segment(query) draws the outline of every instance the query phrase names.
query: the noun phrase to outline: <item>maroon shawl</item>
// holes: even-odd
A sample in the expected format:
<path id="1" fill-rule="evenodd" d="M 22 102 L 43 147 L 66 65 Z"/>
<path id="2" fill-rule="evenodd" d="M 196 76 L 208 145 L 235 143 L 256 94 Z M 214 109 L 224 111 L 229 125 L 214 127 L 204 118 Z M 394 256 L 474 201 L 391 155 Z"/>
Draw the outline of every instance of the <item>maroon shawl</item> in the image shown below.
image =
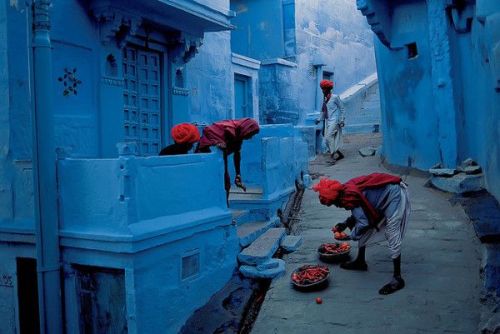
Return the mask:
<path id="1" fill-rule="evenodd" d="M 199 149 L 201 149 L 219 144 L 223 144 L 226 145 L 228 154 L 232 153 L 240 147 L 243 140 L 248 136 L 257 133 L 259 130 L 259 126 L 257 122 L 249 117 L 237 120 L 227 120 L 216 122 L 211 125 L 204 128 L 203 133 L 199 143 Z"/>
<path id="2" fill-rule="evenodd" d="M 371 174 L 351 179 L 344 184 L 342 184 L 334 180 L 322 179 L 318 184 L 313 187 L 314 190 L 319 192 L 319 196 L 333 203 L 338 206 L 351 210 L 357 207 L 362 207 L 363 210 L 369 221 L 372 226 L 378 224 L 383 217 L 371 204 L 364 195 L 362 191 L 369 189 L 378 188 L 390 184 L 398 184 L 402 181 L 400 177 L 382 173 L 374 173 Z"/>

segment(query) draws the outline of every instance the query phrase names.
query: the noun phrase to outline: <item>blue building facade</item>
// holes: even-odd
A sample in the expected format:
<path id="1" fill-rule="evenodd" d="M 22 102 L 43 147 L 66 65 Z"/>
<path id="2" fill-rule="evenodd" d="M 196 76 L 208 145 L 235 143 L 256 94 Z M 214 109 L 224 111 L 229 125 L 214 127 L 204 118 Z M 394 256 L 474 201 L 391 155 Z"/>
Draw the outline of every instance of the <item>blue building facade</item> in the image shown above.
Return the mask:
<path id="1" fill-rule="evenodd" d="M 229 280 L 235 268 L 239 244 L 222 188 L 222 158 L 220 153 L 166 157 L 157 157 L 159 150 L 170 141 L 169 131 L 173 124 L 185 121 L 209 122 L 230 116 L 231 100 L 220 95 L 231 88 L 230 77 L 223 69 L 231 66 L 229 34 L 231 13 L 227 1 L 214 1 L 205 4 L 189 1 L 152 1 L 137 2 L 101 1 L 36 1 L 33 7 L 24 2 L 13 1 L 0 3 L 0 88 L 3 103 L 1 107 L 0 200 L 0 294 L 2 333 L 16 333 L 39 327 L 45 333 L 72 333 L 127 332 L 131 333 L 176 332 L 193 310 L 202 305 Z M 226 47 L 225 57 L 214 57 L 212 53 L 222 45 Z M 198 64 L 189 62 L 200 50 L 203 43 L 209 44 L 199 55 Z M 207 65 L 211 72 L 197 70 Z M 197 187 L 187 186 L 191 182 L 198 183 Z"/>
<path id="2" fill-rule="evenodd" d="M 264 123 L 277 123 L 310 124 L 311 119 L 317 118 L 321 104 L 321 91 L 318 83 L 323 79 L 335 80 L 336 85 L 335 92 L 339 94 L 376 71 L 373 49 L 373 35 L 363 17 L 357 10 L 354 2 L 346 0 L 332 2 L 325 0 L 261 0 L 257 1 L 239 0 L 231 0 L 231 8 L 237 15 L 231 22 L 237 27 L 232 33 L 232 52 L 261 61 L 259 84 L 260 119 Z"/>
<path id="3" fill-rule="evenodd" d="M 499 84 L 500 72 L 500 3 L 494 0 L 448 1 L 401 1 L 397 2 L 383 1 L 357 0 L 358 6 L 377 36 L 375 47 L 382 105 L 382 131 L 384 135 L 383 154 L 390 163 L 426 169 L 438 163 L 453 168 L 463 160 L 470 157 L 482 165 L 488 190 L 500 199 L 500 148 L 498 141 L 500 130 L 499 106 L 500 102 Z"/>
<path id="4" fill-rule="evenodd" d="M 0 307 L 1 333 L 18 333 L 38 327 L 45 333 L 82 333 L 123 332 L 136 333 L 177 332 L 187 318 L 227 282 L 238 267 L 237 256 L 242 247 L 232 211 L 227 207 L 223 187 L 223 160 L 220 152 L 162 157 L 157 156 L 160 148 L 170 143 L 170 128 L 179 122 L 191 122 L 203 126 L 219 119 L 247 117 L 259 118 L 259 85 L 261 61 L 233 52 L 231 45 L 232 13 L 229 1 L 146 0 L 138 2 L 78 0 L 39 0 L 32 4 L 18 1 L 2 2 L 0 10 L 0 95 L 5 102 L 0 107 Z M 242 164 L 243 181 L 254 191 L 250 194 L 231 194 L 230 207 L 248 212 L 244 220 L 265 221 L 268 227 L 277 222 L 277 210 L 284 207 L 299 175 L 307 170 L 308 153 L 303 137 L 304 129 L 290 125 L 264 125 L 259 135 L 244 144 Z"/>

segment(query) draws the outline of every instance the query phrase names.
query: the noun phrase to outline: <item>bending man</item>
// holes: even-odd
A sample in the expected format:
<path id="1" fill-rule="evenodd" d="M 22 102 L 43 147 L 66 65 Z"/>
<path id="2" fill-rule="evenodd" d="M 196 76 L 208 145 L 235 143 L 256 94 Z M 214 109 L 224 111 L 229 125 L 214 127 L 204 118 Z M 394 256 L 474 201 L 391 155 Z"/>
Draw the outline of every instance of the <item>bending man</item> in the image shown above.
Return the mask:
<path id="1" fill-rule="evenodd" d="M 343 184 L 335 180 L 323 179 L 312 188 L 319 193 L 319 199 L 321 204 L 329 206 L 333 205 L 351 211 L 352 215 L 346 221 L 335 226 L 335 230 L 342 231 L 349 227 L 351 231 L 351 238 L 358 241 L 358 255 L 354 261 L 341 264 L 342 269 L 366 271 L 365 250 L 368 243 L 376 242 L 377 236 L 385 236 L 393 263 L 393 277 L 391 281 L 380 289 L 379 293 L 384 295 L 392 293 L 403 288 L 405 283 L 401 275 L 401 245 L 410 212 L 410 204 L 406 184 L 402 182 L 401 177 L 380 173 L 374 173 L 369 175 L 357 177 Z"/>
<path id="2" fill-rule="evenodd" d="M 210 146 L 216 146 L 223 151 L 224 163 L 224 182 L 226 194 L 226 200 L 228 204 L 229 193 L 231 186 L 231 182 L 228 170 L 228 156 L 234 153 L 234 166 L 236 174 L 234 182 L 236 186 L 246 191 L 246 188 L 242 182 L 240 167 L 241 155 L 241 149 L 243 140 L 251 139 L 254 135 L 258 133 L 260 129 L 258 123 L 254 120 L 250 118 L 245 118 L 237 120 L 227 120 L 216 122 L 209 126 L 205 127 L 196 152 L 210 152 Z"/>

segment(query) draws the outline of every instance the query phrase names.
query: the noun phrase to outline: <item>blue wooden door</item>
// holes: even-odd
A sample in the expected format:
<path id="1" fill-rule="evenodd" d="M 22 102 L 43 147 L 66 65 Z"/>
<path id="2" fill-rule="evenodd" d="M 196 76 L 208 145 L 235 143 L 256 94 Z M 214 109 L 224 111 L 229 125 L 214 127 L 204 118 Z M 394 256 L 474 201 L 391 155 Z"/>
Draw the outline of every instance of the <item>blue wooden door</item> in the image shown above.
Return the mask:
<path id="1" fill-rule="evenodd" d="M 125 47 L 123 53 L 124 97 L 124 133 L 126 141 L 133 141 L 137 142 L 140 154 L 143 155 L 155 155 L 159 153 L 161 142 L 161 81 L 160 54 L 156 52 L 143 50 L 131 47 Z"/>
<path id="2" fill-rule="evenodd" d="M 247 117 L 252 117 L 251 106 L 249 102 L 251 100 L 250 95 L 249 84 L 250 78 L 240 75 L 235 75 L 234 79 L 235 99 L 235 119 Z"/>

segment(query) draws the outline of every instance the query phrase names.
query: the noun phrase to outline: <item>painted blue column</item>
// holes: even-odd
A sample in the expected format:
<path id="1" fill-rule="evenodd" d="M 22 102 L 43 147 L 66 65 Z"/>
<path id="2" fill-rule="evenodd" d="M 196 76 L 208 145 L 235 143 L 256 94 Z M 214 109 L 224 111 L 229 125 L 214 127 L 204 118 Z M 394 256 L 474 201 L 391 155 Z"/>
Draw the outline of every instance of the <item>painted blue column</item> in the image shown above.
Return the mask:
<path id="1" fill-rule="evenodd" d="M 50 0 L 36 0 L 33 4 L 33 73 L 34 89 L 33 128 L 33 155 L 35 214 L 38 284 L 40 319 L 40 332 L 50 334 L 62 333 L 62 320 L 58 226 L 56 176 L 56 156 L 53 129 L 54 125 L 52 105 L 52 57 L 50 35 L 50 18 L 49 14 Z"/>
<path id="2" fill-rule="evenodd" d="M 438 122 L 438 139 L 441 161 L 445 167 L 456 167 L 458 154 L 457 149 L 457 128 L 455 116 L 457 109 L 453 85 L 452 64 L 450 52 L 449 27 L 448 19 L 444 1 L 440 0 L 427 0 L 427 6 L 429 33 L 429 40 L 431 52 L 431 60 L 432 90 L 435 104 L 433 108 L 437 114 Z"/>

